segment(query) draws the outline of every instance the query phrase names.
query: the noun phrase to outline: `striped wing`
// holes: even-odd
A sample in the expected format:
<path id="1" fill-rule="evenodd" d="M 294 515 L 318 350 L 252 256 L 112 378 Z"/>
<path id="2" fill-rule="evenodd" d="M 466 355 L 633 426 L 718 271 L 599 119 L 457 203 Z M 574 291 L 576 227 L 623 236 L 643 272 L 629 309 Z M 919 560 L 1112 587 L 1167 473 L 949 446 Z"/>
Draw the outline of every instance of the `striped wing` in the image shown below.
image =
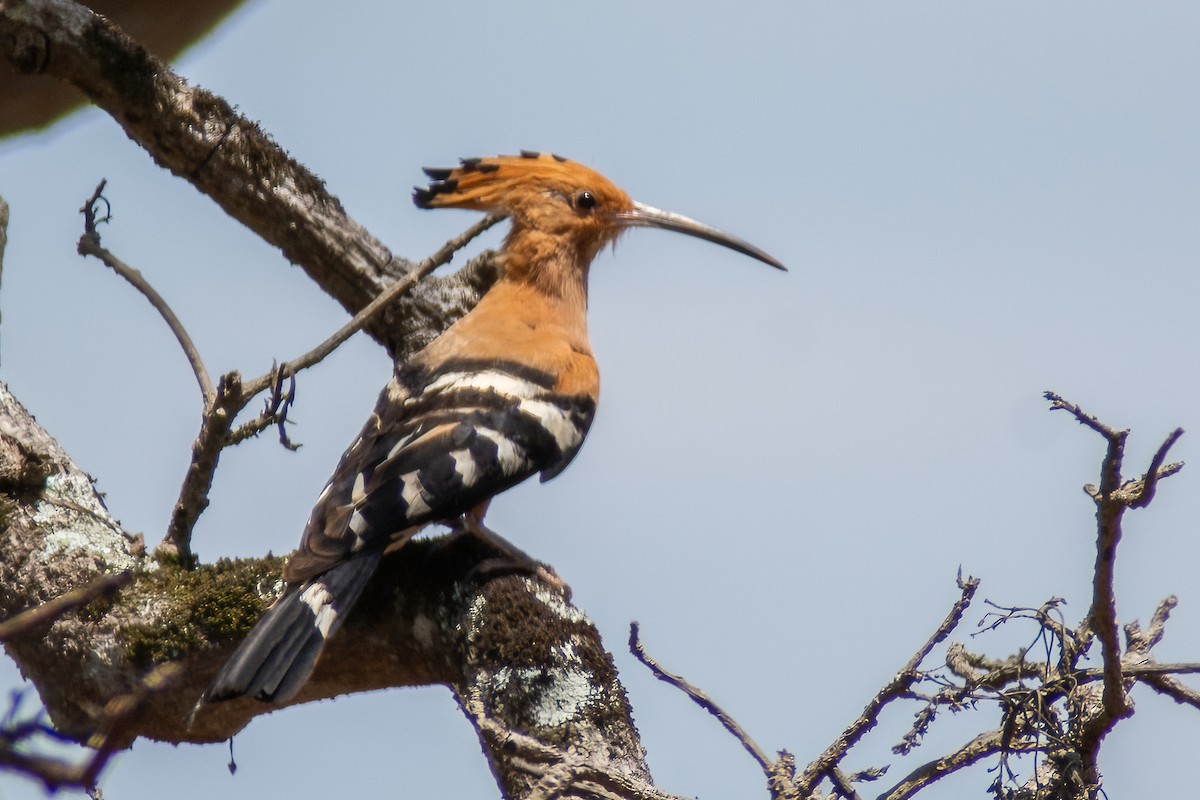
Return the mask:
<path id="1" fill-rule="evenodd" d="M 592 399 L 555 394 L 553 376 L 511 364 L 497 363 L 482 365 L 465 363 L 446 365 L 435 374 L 404 370 L 388 384 L 361 434 L 344 455 L 312 512 L 299 549 L 286 566 L 285 578 L 292 583 L 318 575 L 358 552 L 402 542 L 428 523 L 454 519 L 498 493 L 541 471 L 543 481 L 560 473 L 579 450 L 595 412 Z"/>

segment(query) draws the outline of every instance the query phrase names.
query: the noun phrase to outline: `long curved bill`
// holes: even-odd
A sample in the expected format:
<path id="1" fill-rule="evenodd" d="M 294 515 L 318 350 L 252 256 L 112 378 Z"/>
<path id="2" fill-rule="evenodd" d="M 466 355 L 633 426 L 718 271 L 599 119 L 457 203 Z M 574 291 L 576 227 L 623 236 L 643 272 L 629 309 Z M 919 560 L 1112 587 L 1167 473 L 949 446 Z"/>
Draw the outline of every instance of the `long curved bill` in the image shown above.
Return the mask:
<path id="1" fill-rule="evenodd" d="M 678 232 L 706 240 L 726 247 L 758 260 L 780 270 L 787 271 L 783 264 L 762 250 L 739 238 L 685 216 L 655 208 L 635 201 L 633 210 L 616 214 L 615 222 L 623 227 L 653 227 Z"/>

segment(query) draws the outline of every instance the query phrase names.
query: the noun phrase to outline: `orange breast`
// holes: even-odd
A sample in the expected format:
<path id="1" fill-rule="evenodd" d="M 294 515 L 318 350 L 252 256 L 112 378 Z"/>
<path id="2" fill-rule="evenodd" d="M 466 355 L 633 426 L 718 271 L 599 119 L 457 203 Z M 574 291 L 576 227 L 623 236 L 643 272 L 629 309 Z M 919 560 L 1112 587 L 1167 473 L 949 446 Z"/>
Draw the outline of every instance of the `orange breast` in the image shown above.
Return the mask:
<path id="1" fill-rule="evenodd" d="M 501 281 L 490 290 L 475 308 L 415 357 L 420 364 L 436 372 L 441 365 L 458 360 L 514 362 L 533 369 L 556 376 L 555 391 L 570 396 L 585 396 L 596 400 L 599 392 L 599 375 L 587 335 L 585 302 L 560 298 L 553 298 L 523 283 Z"/>

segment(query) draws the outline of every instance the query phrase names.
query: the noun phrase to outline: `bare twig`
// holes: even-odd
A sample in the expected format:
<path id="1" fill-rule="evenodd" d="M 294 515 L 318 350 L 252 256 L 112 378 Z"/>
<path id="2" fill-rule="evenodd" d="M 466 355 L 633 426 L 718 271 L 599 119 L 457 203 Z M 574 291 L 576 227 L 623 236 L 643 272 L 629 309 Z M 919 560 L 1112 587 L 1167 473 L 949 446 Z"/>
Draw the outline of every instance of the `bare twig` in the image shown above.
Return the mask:
<path id="1" fill-rule="evenodd" d="M 321 361 L 354 334 L 370 323 L 380 313 L 434 270 L 450 261 L 455 252 L 505 218 L 504 214 L 493 214 L 485 217 L 446 243 L 429 257 L 413 267 L 402 279 L 398 280 L 375 298 L 329 338 L 306 353 L 247 383 L 245 389 L 248 395 L 255 396 L 283 377 L 289 377 Z"/>
<path id="2" fill-rule="evenodd" d="M 101 597 L 109 595 L 128 585 L 132 580 L 133 574 L 130 570 L 119 573 L 101 576 L 87 585 L 68 592 L 41 605 L 18 614 L 0 623 L 0 642 L 7 642 L 19 637 L 39 632 L 41 628 L 55 621 L 75 609 L 89 604 Z"/>
<path id="3" fill-rule="evenodd" d="M 976 737 L 957 751 L 916 768 L 891 788 L 879 795 L 879 800 L 906 800 L 940 779 L 992 755 L 1005 751 L 1029 751 L 1036 748 L 1036 744 L 1024 741 L 1011 741 L 1002 730 L 995 730 Z"/>
<path id="4" fill-rule="evenodd" d="M 286 392 L 283 388 L 285 378 L 282 365 L 273 364 L 273 372 L 275 377 L 272 382 L 270 395 L 264 400 L 264 407 L 259 416 L 231 431 L 226 442 L 226 446 L 233 446 L 255 436 L 272 426 L 278 426 L 280 444 L 291 451 L 298 450 L 301 445 L 291 441 L 286 432 L 286 425 L 289 421 L 288 414 L 296 396 L 296 382 L 294 374 L 287 378 L 288 387 Z"/>
<path id="5" fill-rule="evenodd" d="M 629 646 L 631 653 L 659 679 L 674 686 L 684 692 L 696 703 L 718 719 L 728 732 L 736 738 L 761 767 L 767 775 L 771 775 L 773 763 L 753 740 L 730 715 L 721 708 L 702 691 L 691 684 L 683 678 L 664 669 L 651 657 L 646 653 L 640 638 L 639 624 L 635 621 L 630 626 Z"/>
<path id="6" fill-rule="evenodd" d="M 106 705 L 101 726 L 86 742 L 96 752 L 80 763 L 71 763 L 30 753 L 23 747 L 31 737 L 39 733 L 53 736 L 53 731 L 38 723 L 16 727 L 0 732 L 0 768 L 18 772 L 41 781 L 48 791 L 52 792 L 62 788 L 92 789 L 111 756 L 127 742 L 126 728 L 136 720 L 150 696 L 168 688 L 184 671 L 179 664 L 169 663 L 158 666 L 142 679 L 131 693 L 114 698 Z"/>
<path id="7" fill-rule="evenodd" d="M 1043 396 L 1051 403 L 1050 410 L 1064 410 L 1073 416 L 1080 423 L 1090 428 L 1110 440 L 1128 433 L 1129 432 L 1113 428 L 1103 423 L 1096 417 L 1087 413 L 1080 407 L 1052 391 L 1044 391 Z"/>
<path id="8" fill-rule="evenodd" d="M 1171 613 L 1178 604 L 1178 598 L 1172 595 L 1160 602 L 1151 619 L 1148 630 L 1143 632 L 1136 620 L 1127 624 L 1124 629 L 1126 642 L 1126 647 L 1129 652 L 1146 654 L 1161 641 L 1165 631 L 1165 626 Z"/>
<path id="9" fill-rule="evenodd" d="M 1108 450 L 1102 464 L 1100 488 L 1084 487 L 1097 505 L 1097 540 L 1093 582 L 1093 600 L 1088 617 L 1090 626 L 1100 640 L 1106 679 L 1104 697 L 1105 717 L 1114 721 L 1128 715 L 1132 711 L 1123 684 L 1114 587 L 1115 555 L 1122 534 L 1121 519 L 1126 504 L 1113 497 L 1121 485 L 1121 469 L 1128 430 L 1113 429 L 1055 393 L 1047 391 L 1044 396 L 1051 402 L 1051 410 L 1068 410 L 1076 419 L 1104 436 L 1108 444 Z M 1096 719 L 1088 748 L 1094 754 L 1110 725 L 1107 719 Z"/>
<path id="10" fill-rule="evenodd" d="M 820 756 L 807 767 L 798 780 L 797 787 L 801 797 L 808 797 L 820 781 L 829 774 L 831 769 L 837 766 L 852 746 L 860 740 L 863 735 L 877 724 L 879 714 L 886 705 L 910 690 L 912 685 L 921 676 L 917 669 L 937 644 L 944 640 L 959 624 L 971 601 L 980 582 L 974 578 L 963 580 L 960 574 L 958 580 L 961 596 L 936 631 L 905 665 L 899 673 L 872 698 L 858 718 L 851 723 Z"/>
<path id="11" fill-rule="evenodd" d="M 1156 609 L 1151 619 L 1150 626 L 1145 634 L 1144 645 L 1143 649 L 1148 650 L 1160 642 L 1164 634 L 1166 623 L 1169 619 L 1171 613 L 1178 604 L 1178 598 L 1172 595 L 1165 598 Z"/>
<path id="12" fill-rule="evenodd" d="M 1200 663 L 1188 662 L 1178 663 L 1142 663 L 1129 665 L 1123 668 L 1126 676 L 1132 678 L 1144 678 L 1168 675 L 1200 674 Z M 1080 680 L 1090 679 L 1094 680 L 1104 678 L 1103 669 L 1093 669 L 1080 672 L 1078 676 Z"/>
<path id="13" fill-rule="evenodd" d="M 1180 704 L 1189 705 L 1200 710 L 1200 692 L 1187 686 L 1178 680 L 1169 675 L 1140 675 L 1141 681 L 1162 694 L 1166 695 Z"/>
<path id="14" fill-rule="evenodd" d="M 840 768 L 835 766 L 829 771 L 829 779 L 835 793 L 846 800 L 860 800 L 859 794 L 854 788 L 850 779 Z"/>
<path id="15" fill-rule="evenodd" d="M 85 230 L 76 247 L 80 255 L 96 257 L 137 289 L 161 315 L 179 343 L 192 368 L 200 388 L 206 410 L 212 404 L 214 393 L 212 382 L 197 349 L 183 325 L 165 300 L 149 283 L 140 272 L 125 263 L 101 245 L 97 225 L 111 220 L 111 212 L 102 193 L 107 181 L 102 179 L 91 196 L 80 209 L 85 218 Z M 97 207 L 101 202 L 105 202 L 106 212 L 103 217 L 97 218 Z"/>

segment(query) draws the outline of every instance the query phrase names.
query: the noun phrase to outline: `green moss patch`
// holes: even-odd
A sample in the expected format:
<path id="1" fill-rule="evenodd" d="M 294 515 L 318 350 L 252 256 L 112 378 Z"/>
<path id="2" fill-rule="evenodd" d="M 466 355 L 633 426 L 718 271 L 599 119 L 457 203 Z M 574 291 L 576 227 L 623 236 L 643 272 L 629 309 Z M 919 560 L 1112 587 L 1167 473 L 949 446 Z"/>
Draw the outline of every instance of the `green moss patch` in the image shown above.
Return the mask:
<path id="1" fill-rule="evenodd" d="M 176 564 L 161 563 L 158 569 L 141 574 L 132 590 L 125 593 L 119 603 L 136 616 L 146 614 L 145 608 L 152 607 L 153 623 L 134 622 L 123 629 L 129 661 L 142 668 L 173 660 L 212 646 L 239 640 L 246 635 L 265 609 L 274 599 L 272 592 L 279 581 L 284 558 L 270 556 L 258 559 L 224 560 L 187 570 Z"/>

